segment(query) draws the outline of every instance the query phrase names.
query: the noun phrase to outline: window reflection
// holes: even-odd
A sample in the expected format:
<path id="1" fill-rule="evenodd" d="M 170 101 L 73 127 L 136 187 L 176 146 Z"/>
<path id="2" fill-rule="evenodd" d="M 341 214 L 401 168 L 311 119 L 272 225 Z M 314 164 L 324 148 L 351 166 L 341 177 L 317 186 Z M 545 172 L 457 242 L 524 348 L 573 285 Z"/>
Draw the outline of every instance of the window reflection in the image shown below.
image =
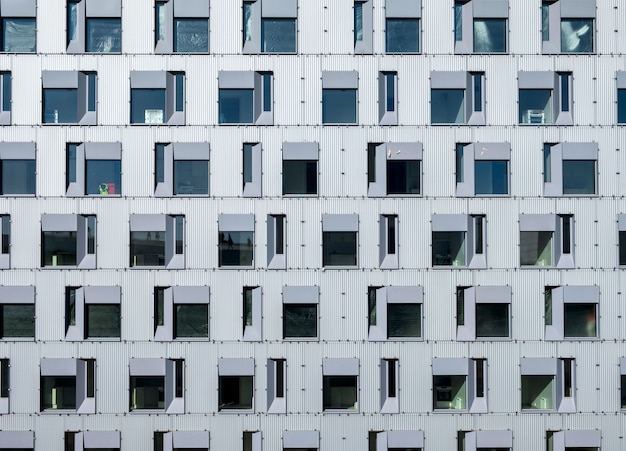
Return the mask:
<path id="1" fill-rule="evenodd" d="M 253 266 L 254 241 L 254 232 L 248 231 L 219 231 L 219 266 Z"/>

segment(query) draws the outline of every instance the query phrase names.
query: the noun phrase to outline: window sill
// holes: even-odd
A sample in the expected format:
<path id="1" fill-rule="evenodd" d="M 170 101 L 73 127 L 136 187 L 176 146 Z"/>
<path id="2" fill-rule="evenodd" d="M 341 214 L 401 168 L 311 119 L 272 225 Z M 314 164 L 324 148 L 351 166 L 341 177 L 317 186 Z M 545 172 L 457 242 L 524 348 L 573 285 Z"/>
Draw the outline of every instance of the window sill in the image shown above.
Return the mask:
<path id="1" fill-rule="evenodd" d="M 359 414 L 360 412 L 358 408 L 347 408 L 345 409 L 324 409 L 321 411 L 325 414 Z"/>
<path id="2" fill-rule="evenodd" d="M 35 337 L 0 337 L 0 342 L 36 342 Z"/>
<path id="3" fill-rule="evenodd" d="M 76 409 L 46 409 L 39 412 L 43 415 L 52 415 L 57 414 L 59 415 L 76 414 L 78 413 Z"/>
<path id="4" fill-rule="evenodd" d="M 133 415 L 152 414 L 167 414 L 166 410 L 164 409 L 129 409 L 129 414 Z"/>
<path id="5" fill-rule="evenodd" d="M 228 415 L 249 414 L 255 414 L 254 409 L 224 409 L 226 408 L 219 409 L 218 407 L 218 413 L 221 415 Z"/>
<path id="6" fill-rule="evenodd" d="M 281 340 L 283 341 L 288 342 L 320 342 L 319 337 L 285 337 Z"/>
<path id="7" fill-rule="evenodd" d="M 223 270 L 253 270 L 256 268 L 253 266 L 236 266 L 232 265 L 234 266 L 218 266 L 218 269 Z"/>

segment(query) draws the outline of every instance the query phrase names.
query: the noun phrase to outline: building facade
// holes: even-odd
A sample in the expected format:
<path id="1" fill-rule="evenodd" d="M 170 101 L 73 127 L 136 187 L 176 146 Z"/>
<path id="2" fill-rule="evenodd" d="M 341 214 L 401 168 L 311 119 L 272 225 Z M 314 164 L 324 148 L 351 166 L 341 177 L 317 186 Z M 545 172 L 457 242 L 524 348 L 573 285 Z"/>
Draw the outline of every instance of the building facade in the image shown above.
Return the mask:
<path id="1" fill-rule="evenodd" d="M 624 306 L 626 251 L 626 161 L 622 147 L 626 137 L 626 5 L 615 0 L 0 0 L 0 222 L 0 450 L 236 450 L 611 451 L 626 448 L 626 318 Z"/>

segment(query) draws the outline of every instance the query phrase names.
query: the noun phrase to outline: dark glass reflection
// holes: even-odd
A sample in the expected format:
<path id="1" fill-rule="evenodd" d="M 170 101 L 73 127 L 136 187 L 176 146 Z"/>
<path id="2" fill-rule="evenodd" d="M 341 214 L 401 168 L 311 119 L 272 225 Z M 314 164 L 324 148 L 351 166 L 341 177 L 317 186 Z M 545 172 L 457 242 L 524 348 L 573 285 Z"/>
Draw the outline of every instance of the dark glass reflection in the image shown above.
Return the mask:
<path id="1" fill-rule="evenodd" d="M 2 195 L 8 195 L 16 194 L 23 195 L 35 195 L 35 160 L 3 160 L 0 162 L 1 168 L 1 175 Z"/>
<path id="2" fill-rule="evenodd" d="M 161 124 L 167 121 L 165 115 L 166 93 L 166 89 L 131 89 L 131 123 Z"/>
<path id="3" fill-rule="evenodd" d="M 253 382 L 253 376 L 219 376 L 219 410 L 230 409 L 252 409 L 253 405 L 253 395 L 254 391 Z"/>
<path id="4" fill-rule="evenodd" d="M 323 89 L 322 96 L 322 122 L 326 124 L 355 124 L 357 120 L 357 89 Z"/>
<path id="5" fill-rule="evenodd" d="M 36 18 L 2 18 L 2 52 L 27 53 L 35 52 L 36 48 Z"/>
<path id="6" fill-rule="evenodd" d="M 117 53 L 121 52 L 121 19 L 117 18 L 86 18 L 86 29 L 85 46 L 87 52 L 110 53 Z"/>
<path id="7" fill-rule="evenodd" d="M 121 325 L 120 312 L 120 304 L 85 304 L 85 334 L 86 338 L 119 338 Z"/>
<path id="8" fill-rule="evenodd" d="M 619 265 L 622 266 L 626 266 L 626 231 L 620 231 L 619 234 Z"/>
<path id="9" fill-rule="evenodd" d="M 419 19 L 411 19 L 405 18 L 403 19 L 386 19 L 386 53 L 419 53 Z"/>
<path id="10" fill-rule="evenodd" d="M 420 160 L 408 160 L 404 161 L 396 160 L 387 160 L 387 195 L 410 194 L 420 194 Z"/>
<path id="11" fill-rule="evenodd" d="M 476 337 L 486 338 L 495 337 L 505 338 L 509 336 L 509 304 L 487 303 L 476 303 Z"/>
<path id="12" fill-rule="evenodd" d="M 11 111 L 11 102 L 12 98 L 11 85 L 11 75 L 9 72 L 0 73 L 1 80 L 2 86 L 1 85 L 2 99 L 2 103 L 1 110 L 5 112 Z"/>
<path id="13" fill-rule="evenodd" d="M 574 19 L 565 19 L 561 19 L 561 51 L 564 53 L 589 53 L 593 52 L 593 36 L 594 32 L 593 27 L 593 19 L 580 18 Z"/>
<path id="14" fill-rule="evenodd" d="M 549 231 L 520 231 L 520 253 L 521 265 L 548 266 L 552 266 L 552 242 L 553 232 Z"/>
<path id="15" fill-rule="evenodd" d="M 433 232 L 433 238 L 432 257 L 434 266 L 466 266 L 465 236 L 465 232 L 461 231 L 455 232 Z"/>
<path id="16" fill-rule="evenodd" d="M 597 304 L 593 303 L 564 303 L 564 337 L 573 338 L 595 338 L 597 335 L 597 319 L 596 315 L 597 309 Z"/>
<path id="17" fill-rule="evenodd" d="M 174 52 L 185 53 L 208 53 L 209 32 L 207 19 L 174 19 Z"/>
<path id="18" fill-rule="evenodd" d="M 174 195 L 204 195 L 208 194 L 209 179 L 208 164 L 207 160 L 174 160 Z"/>
<path id="19" fill-rule="evenodd" d="M 475 195 L 504 195 L 508 194 L 508 161 L 502 160 L 486 161 L 488 160 L 475 160 L 475 172 L 474 176 L 475 184 Z"/>
<path id="20" fill-rule="evenodd" d="M 519 91 L 519 124 L 553 124 L 552 105 L 552 90 L 548 89 L 523 89 Z"/>
<path id="21" fill-rule="evenodd" d="M 498 18 L 492 19 L 474 19 L 474 52 L 479 53 L 501 53 L 506 52 L 507 23 L 506 19 Z"/>
<path id="22" fill-rule="evenodd" d="M 91 195 L 121 195 L 121 160 L 86 160 L 85 165 L 86 176 L 85 183 L 85 193 Z"/>
<path id="23" fill-rule="evenodd" d="M 2 304 L 0 307 L 0 338 L 33 338 L 35 335 L 35 308 L 34 304 Z"/>
<path id="24" fill-rule="evenodd" d="M 269 53 L 296 53 L 296 19 L 286 19 L 264 18 L 261 22 L 261 29 L 262 51 Z"/>
<path id="25" fill-rule="evenodd" d="M 130 255 L 131 259 L 130 264 L 131 267 L 138 266 L 165 266 L 165 237 L 166 233 L 163 231 L 131 231 L 130 236 Z"/>
<path id="26" fill-rule="evenodd" d="M 357 232 L 347 232 L 335 231 L 333 232 L 323 232 L 323 266 L 357 266 Z"/>
<path id="27" fill-rule="evenodd" d="M 387 334 L 388 338 L 406 338 L 410 337 L 414 338 L 421 337 L 421 305 L 417 303 L 409 303 L 405 304 L 395 303 L 387 303 Z"/>
<path id="28" fill-rule="evenodd" d="M 313 338 L 317 337 L 317 305 L 313 304 L 283 304 L 283 338 Z"/>
<path id="29" fill-rule="evenodd" d="M 283 195 L 296 194 L 300 194 L 313 195 L 317 194 L 317 161 L 297 160 L 283 160 Z"/>
<path id="30" fill-rule="evenodd" d="M 323 376 L 323 410 L 334 409 L 358 409 L 357 398 L 357 376 Z"/>
<path id="31" fill-rule="evenodd" d="M 77 241 L 76 232 L 72 231 L 44 231 L 42 234 L 42 266 L 76 266 L 77 262 Z"/>
<path id="32" fill-rule="evenodd" d="M 568 194 L 572 195 L 579 194 L 595 194 L 595 160 L 563 160 L 562 170 L 563 182 L 563 194 Z"/>
<path id="33" fill-rule="evenodd" d="M 465 90 L 461 89 L 433 89 L 431 92 L 431 122 L 434 124 L 440 123 L 444 124 L 459 123 L 464 123 L 465 119 L 464 102 Z"/>
<path id="34" fill-rule="evenodd" d="M 41 376 L 41 411 L 48 410 L 67 409 L 76 410 L 76 376 Z"/>
<path id="35" fill-rule="evenodd" d="M 45 88 L 43 91 L 43 123 L 78 123 L 78 89 Z"/>
<path id="36" fill-rule="evenodd" d="M 219 231 L 219 266 L 252 266 L 254 253 L 254 232 L 250 231 Z"/>
<path id="37" fill-rule="evenodd" d="M 227 123 L 254 123 L 254 105 L 253 103 L 254 93 L 252 89 L 219 89 L 219 124 Z"/>
<path id="38" fill-rule="evenodd" d="M 617 120 L 619 124 L 626 123 L 626 89 L 618 89 L 617 94 L 617 98 L 618 118 Z"/>
<path id="39" fill-rule="evenodd" d="M 208 335 L 208 304 L 174 304 L 174 338 L 206 338 Z"/>
<path id="40" fill-rule="evenodd" d="M 149 409 L 165 409 L 165 391 L 164 389 L 165 381 L 163 376 L 130 376 L 130 410 Z"/>

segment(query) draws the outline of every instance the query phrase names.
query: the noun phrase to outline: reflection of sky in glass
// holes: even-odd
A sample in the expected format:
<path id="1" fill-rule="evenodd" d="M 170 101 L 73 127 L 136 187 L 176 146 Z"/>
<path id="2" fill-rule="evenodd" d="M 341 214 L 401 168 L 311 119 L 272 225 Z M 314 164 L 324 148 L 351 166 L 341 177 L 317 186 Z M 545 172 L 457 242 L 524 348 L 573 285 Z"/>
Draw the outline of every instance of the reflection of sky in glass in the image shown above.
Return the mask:
<path id="1" fill-rule="evenodd" d="M 506 36 L 507 32 L 506 27 L 506 19 L 474 19 L 474 52 L 479 53 L 491 53 L 506 52 Z"/>
<path id="2" fill-rule="evenodd" d="M 99 52 L 104 53 L 117 52 L 121 52 L 121 19 L 117 18 L 88 18 L 86 21 L 86 35 L 85 44 L 87 52 Z"/>
<path id="3" fill-rule="evenodd" d="M 565 53 L 588 53 L 593 52 L 593 19 L 586 19 L 561 19 L 561 51 Z"/>
<path id="4" fill-rule="evenodd" d="M 296 19 L 262 19 L 261 26 L 262 51 L 276 53 L 295 53 L 296 49 Z"/>
<path id="5" fill-rule="evenodd" d="M 208 52 L 208 19 L 174 19 L 174 52 L 187 53 L 204 53 Z"/>
<path id="6" fill-rule="evenodd" d="M 386 53 L 417 53 L 419 50 L 419 19 L 386 19 Z"/>
<path id="7" fill-rule="evenodd" d="M 6 18 L 2 19 L 3 35 L 3 52 L 7 52 L 26 53 L 35 52 L 36 46 L 36 22 L 35 18 Z"/>

